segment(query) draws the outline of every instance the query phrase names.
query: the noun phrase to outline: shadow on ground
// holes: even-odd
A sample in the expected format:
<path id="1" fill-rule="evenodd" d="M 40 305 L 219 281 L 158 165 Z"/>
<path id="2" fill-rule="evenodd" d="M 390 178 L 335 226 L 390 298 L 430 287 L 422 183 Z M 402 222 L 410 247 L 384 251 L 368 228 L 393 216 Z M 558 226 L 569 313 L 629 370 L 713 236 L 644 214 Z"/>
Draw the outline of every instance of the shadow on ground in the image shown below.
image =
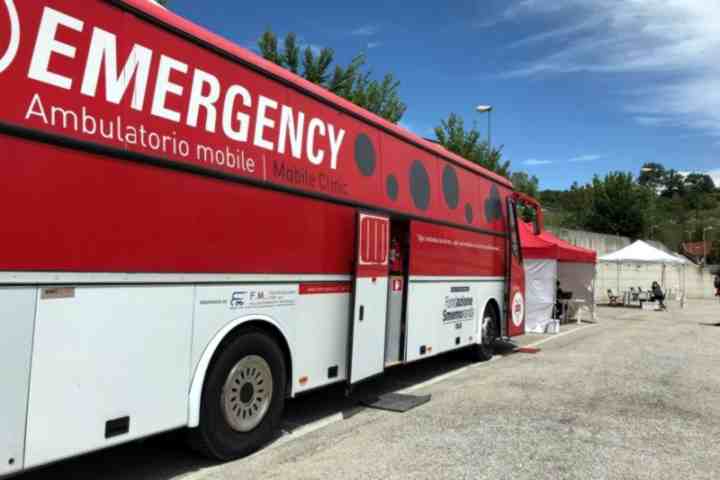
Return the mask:
<path id="1" fill-rule="evenodd" d="M 70 478 L 74 480 L 111 479 L 167 480 L 192 473 L 215 464 L 190 450 L 185 443 L 185 431 L 181 430 L 159 435 L 64 461 L 29 472 L 16 478 L 23 480 L 56 480 L 60 478 Z M 347 418 L 367 408 L 359 405 L 357 399 L 380 395 L 404 389 L 465 367 L 471 363 L 466 351 L 458 351 L 406 365 L 388 369 L 383 376 L 359 385 L 350 398 L 346 394 L 346 387 L 344 383 L 310 392 L 288 401 L 282 431 L 276 441 L 298 429 L 329 416 L 340 414 Z M 497 354 L 504 355 L 509 354 L 514 346 L 507 341 L 497 345 Z"/>

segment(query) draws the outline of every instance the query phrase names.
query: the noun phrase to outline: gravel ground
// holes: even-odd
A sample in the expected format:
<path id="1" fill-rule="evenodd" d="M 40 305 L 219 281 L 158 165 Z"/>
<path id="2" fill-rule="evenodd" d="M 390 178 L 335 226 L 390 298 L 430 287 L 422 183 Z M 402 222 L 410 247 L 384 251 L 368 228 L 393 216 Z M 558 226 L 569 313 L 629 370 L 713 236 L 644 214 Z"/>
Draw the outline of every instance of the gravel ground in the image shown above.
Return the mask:
<path id="1" fill-rule="evenodd" d="M 684 311 L 672 306 L 670 312 L 645 312 L 638 310 L 601 308 L 599 324 L 583 327 L 542 344 L 539 354 L 512 354 L 484 364 L 470 365 L 456 355 L 428 361 L 392 371 L 384 379 L 364 387 L 365 391 L 383 391 L 409 387 L 444 374 L 450 378 L 416 389 L 412 393 L 432 393 L 432 401 L 405 414 L 354 408 L 339 389 L 327 389 L 290 403 L 286 429 L 297 428 L 323 416 L 344 414 L 347 418 L 302 436 L 292 434 L 253 456 L 224 465 L 209 465 L 183 449 L 172 434 L 65 462 L 19 477 L 24 479 L 91 478 L 117 478 L 217 480 L 253 478 L 274 479 L 374 478 L 457 479 L 720 479 L 720 455 L 716 447 L 720 434 L 720 325 L 720 304 L 707 302 L 691 304 Z"/>

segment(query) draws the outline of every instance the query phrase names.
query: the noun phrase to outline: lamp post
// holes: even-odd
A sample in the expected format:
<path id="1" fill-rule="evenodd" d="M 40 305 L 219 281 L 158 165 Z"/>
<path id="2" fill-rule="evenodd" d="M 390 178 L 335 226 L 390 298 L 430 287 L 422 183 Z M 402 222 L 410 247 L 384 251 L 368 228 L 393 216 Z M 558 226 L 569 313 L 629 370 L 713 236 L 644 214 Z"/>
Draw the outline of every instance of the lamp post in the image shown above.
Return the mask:
<path id="1" fill-rule="evenodd" d="M 706 232 L 709 230 L 713 230 L 713 226 L 708 226 L 703 229 L 703 266 L 705 266 L 707 262 L 707 251 Z"/>
<path id="2" fill-rule="evenodd" d="M 480 113 L 488 113 L 488 149 L 490 152 L 492 147 L 491 138 L 491 117 L 493 109 L 493 106 L 489 105 L 480 105 L 476 107 L 476 111 Z"/>

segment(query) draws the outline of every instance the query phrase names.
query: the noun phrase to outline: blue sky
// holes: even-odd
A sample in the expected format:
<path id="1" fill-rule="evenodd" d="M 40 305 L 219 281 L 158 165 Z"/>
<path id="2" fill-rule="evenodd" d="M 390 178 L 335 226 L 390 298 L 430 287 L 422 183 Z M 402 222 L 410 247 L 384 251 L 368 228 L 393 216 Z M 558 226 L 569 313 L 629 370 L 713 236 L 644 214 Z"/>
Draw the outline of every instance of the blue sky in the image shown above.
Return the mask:
<path id="1" fill-rule="evenodd" d="M 343 65 L 362 50 L 367 53 L 369 66 L 379 75 L 392 71 L 401 82 L 401 96 L 409 105 L 402 124 L 421 136 L 433 136 L 432 128 L 454 111 L 486 133 L 486 118 L 474 112 L 476 104 L 493 104 L 493 144 L 502 144 L 514 170 L 524 170 L 539 177 L 542 188 L 563 188 L 615 169 L 637 173 L 642 163 L 652 160 L 678 170 L 709 172 L 720 178 L 720 0 L 466 0 L 401 2 L 366 0 L 362 2 L 268 0 L 245 7 L 235 0 L 172 0 L 172 10 L 250 49 L 267 25 L 280 34 L 295 31 L 306 45 L 332 48 Z"/>

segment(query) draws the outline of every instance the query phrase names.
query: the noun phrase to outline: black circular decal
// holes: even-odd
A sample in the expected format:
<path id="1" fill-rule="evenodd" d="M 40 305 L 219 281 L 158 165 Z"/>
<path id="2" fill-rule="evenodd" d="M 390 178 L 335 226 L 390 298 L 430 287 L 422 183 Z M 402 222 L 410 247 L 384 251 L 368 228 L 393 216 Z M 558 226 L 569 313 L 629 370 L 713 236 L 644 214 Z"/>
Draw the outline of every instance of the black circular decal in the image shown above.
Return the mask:
<path id="1" fill-rule="evenodd" d="M 459 199 L 459 184 L 457 175 L 455 171 L 450 165 L 446 165 L 443 172 L 443 192 L 445 200 L 449 208 L 453 210 L 458 207 Z"/>
<path id="2" fill-rule="evenodd" d="M 416 207 L 421 210 L 425 210 L 429 207 L 430 199 L 430 186 L 428 173 L 423 165 L 420 161 L 416 160 L 412 164 L 410 172 L 410 190 L 413 201 Z"/>
<path id="3" fill-rule="evenodd" d="M 490 194 L 485 202 L 485 216 L 488 222 L 492 223 L 498 220 L 502 219 L 502 203 L 497 186 L 493 184 Z"/>
<path id="4" fill-rule="evenodd" d="M 474 218 L 474 214 L 472 206 L 470 204 L 466 204 L 465 207 L 465 215 L 466 221 L 470 224 L 472 224 Z"/>
<path id="5" fill-rule="evenodd" d="M 356 140 L 355 147 L 355 158 L 356 164 L 363 176 L 370 176 L 374 173 L 376 165 L 376 156 L 374 148 L 370 139 L 366 134 L 359 134 Z"/>
<path id="6" fill-rule="evenodd" d="M 397 180 L 394 175 L 389 175 L 387 178 L 386 185 L 387 195 L 393 200 L 397 200 L 399 192 L 399 185 Z"/>

